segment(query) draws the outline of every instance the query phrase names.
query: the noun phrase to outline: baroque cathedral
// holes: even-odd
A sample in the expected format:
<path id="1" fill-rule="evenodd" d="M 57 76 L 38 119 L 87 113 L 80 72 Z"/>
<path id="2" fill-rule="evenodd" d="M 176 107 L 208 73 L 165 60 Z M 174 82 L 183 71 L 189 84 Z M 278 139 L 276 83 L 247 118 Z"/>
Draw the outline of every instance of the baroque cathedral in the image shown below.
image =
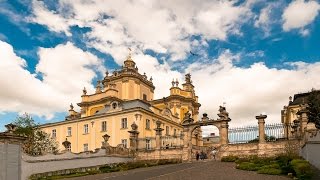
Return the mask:
<path id="1" fill-rule="evenodd" d="M 183 136 L 183 130 L 182 126 L 183 120 L 186 115 L 190 116 L 196 121 L 198 121 L 199 108 L 201 105 L 198 101 L 191 79 L 191 74 L 185 74 L 185 82 L 179 88 L 179 82 L 173 80 L 169 96 L 159 99 L 154 99 L 154 93 L 155 87 L 152 81 L 152 77 L 148 78 L 146 74 L 139 74 L 136 64 L 129 53 L 121 69 L 110 74 L 107 71 L 103 79 L 97 82 L 96 89 L 94 94 L 88 94 L 85 88 L 83 89 L 82 100 L 77 104 L 80 108 L 80 112 L 76 112 L 72 104 L 70 106 L 69 113 L 65 120 L 59 122 L 44 124 L 39 127 L 58 142 L 60 150 L 63 150 L 62 142 L 69 141 L 67 150 L 76 153 L 87 151 L 92 151 L 103 146 L 104 140 L 103 136 L 110 137 L 108 142 L 112 147 L 121 144 L 125 147 L 130 147 L 129 141 L 130 135 L 128 132 L 131 128 L 131 124 L 136 124 L 139 132 L 138 137 L 140 143 L 139 148 L 147 150 L 155 147 L 156 125 L 156 121 L 160 121 L 163 129 L 162 138 Z M 192 143 L 199 146 L 203 146 L 201 128 L 194 130 L 194 135 L 192 139 Z M 175 146 L 177 142 L 170 142 L 168 146 Z"/>

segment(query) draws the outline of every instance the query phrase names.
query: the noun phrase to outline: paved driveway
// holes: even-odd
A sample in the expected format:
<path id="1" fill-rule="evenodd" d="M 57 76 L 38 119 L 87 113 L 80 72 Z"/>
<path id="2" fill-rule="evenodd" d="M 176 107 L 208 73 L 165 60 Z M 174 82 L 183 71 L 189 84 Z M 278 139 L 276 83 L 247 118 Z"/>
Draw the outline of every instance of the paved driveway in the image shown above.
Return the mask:
<path id="1" fill-rule="evenodd" d="M 186 163 L 170 165 L 157 166 L 153 167 L 136 169 L 127 171 L 118 172 L 94 175 L 68 179 L 69 180 L 94 180 L 92 179 L 103 180 L 107 179 L 114 180 L 140 180 L 144 179 L 151 180 L 208 180 L 212 179 L 217 180 L 288 180 L 289 178 L 282 176 L 277 176 L 257 174 L 256 172 L 237 170 L 234 163 L 230 163 L 215 161 L 197 161 L 199 162 Z"/>

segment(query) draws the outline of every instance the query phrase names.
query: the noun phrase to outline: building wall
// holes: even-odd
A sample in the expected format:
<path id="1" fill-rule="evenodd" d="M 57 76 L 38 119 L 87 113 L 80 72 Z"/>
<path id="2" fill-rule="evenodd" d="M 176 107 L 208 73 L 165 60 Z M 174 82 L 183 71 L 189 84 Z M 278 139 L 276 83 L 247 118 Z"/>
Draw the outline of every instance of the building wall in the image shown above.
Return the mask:
<path id="1" fill-rule="evenodd" d="M 301 156 L 308 161 L 313 165 L 319 169 L 320 169 L 320 158 L 319 154 L 320 150 L 320 130 L 316 130 L 313 136 L 310 136 L 310 134 L 306 133 L 307 139 L 304 145 L 305 146 L 302 146 L 300 153 Z"/>
<path id="2" fill-rule="evenodd" d="M 102 136 L 106 134 L 110 136 L 108 143 L 112 146 L 116 146 L 121 143 L 122 138 L 127 140 L 127 147 L 131 146 L 129 142 L 130 134 L 127 132 L 131 129 L 130 125 L 134 122 L 138 125 L 139 138 L 155 137 L 155 133 L 154 128 L 156 128 L 156 122 L 159 118 L 151 114 L 144 111 L 136 111 L 124 112 L 120 111 L 117 114 L 90 118 L 84 118 L 80 120 L 76 120 L 64 121 L 60 123 L 46 125 L 42 126 L 42 130 L 52 135 L 52 130 L 55 129 L 56 131 L 56 139 L 59 145 L 59 150 L 64 150 L 62 143 L 67 139 L 71 144 L 71 151 L 76 153 L 84 151 L 84 144 L 88 144 L 88 149 L 93 150 L 101 147 L 104 140 Z M 177 129 L 177 133 L 182 131 L 182 126 L 179 125 L 168 120 L 166 121 L 162 119 L 164 130 L 167 125 L 169 128 L 169 134 L 173 135 L 175 129 Z M 127 118 L 127 128 L 123 129 L 121 127 L 121 118 Z M 101 131 L 102 124 L 103 120 L 107 122 L 107 131 Z M 84 125 L 88 123 L 88 127 L 89 131 L 88 134 L 84 134 Z M 67 128 L 71 126 L 72 132 L 71 136 L 67 136 Z M 146 121 L 148 118 L 150 121 L 150 129 L 146 129 Z"/>

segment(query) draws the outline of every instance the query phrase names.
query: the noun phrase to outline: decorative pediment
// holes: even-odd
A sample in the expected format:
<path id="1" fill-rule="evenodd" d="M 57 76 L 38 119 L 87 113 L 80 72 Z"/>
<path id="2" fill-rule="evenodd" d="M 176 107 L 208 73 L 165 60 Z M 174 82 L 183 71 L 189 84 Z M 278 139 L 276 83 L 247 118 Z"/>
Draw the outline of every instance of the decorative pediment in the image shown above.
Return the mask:
<path id="1" fill-rule="evenodd" d="M 166 108 L 162 110 L 161 113 L 162 115 L 168 117 L 170 119 L 174 118 L 172 117 L 173 115 L 170 109 Z"/>

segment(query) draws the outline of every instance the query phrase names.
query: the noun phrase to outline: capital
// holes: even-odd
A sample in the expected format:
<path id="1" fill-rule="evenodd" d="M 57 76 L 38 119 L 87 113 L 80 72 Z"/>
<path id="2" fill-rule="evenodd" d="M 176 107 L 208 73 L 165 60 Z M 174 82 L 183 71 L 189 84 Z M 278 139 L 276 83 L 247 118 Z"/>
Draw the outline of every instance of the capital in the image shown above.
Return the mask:
<path id="1" fill-rule="evenodd" d="M 258 120 L 262 119 L 266 119 L 267 117 L 267 115 L 265 115 L 259 114 L 261 115 L 256 116 L 257 121 Z"/>

